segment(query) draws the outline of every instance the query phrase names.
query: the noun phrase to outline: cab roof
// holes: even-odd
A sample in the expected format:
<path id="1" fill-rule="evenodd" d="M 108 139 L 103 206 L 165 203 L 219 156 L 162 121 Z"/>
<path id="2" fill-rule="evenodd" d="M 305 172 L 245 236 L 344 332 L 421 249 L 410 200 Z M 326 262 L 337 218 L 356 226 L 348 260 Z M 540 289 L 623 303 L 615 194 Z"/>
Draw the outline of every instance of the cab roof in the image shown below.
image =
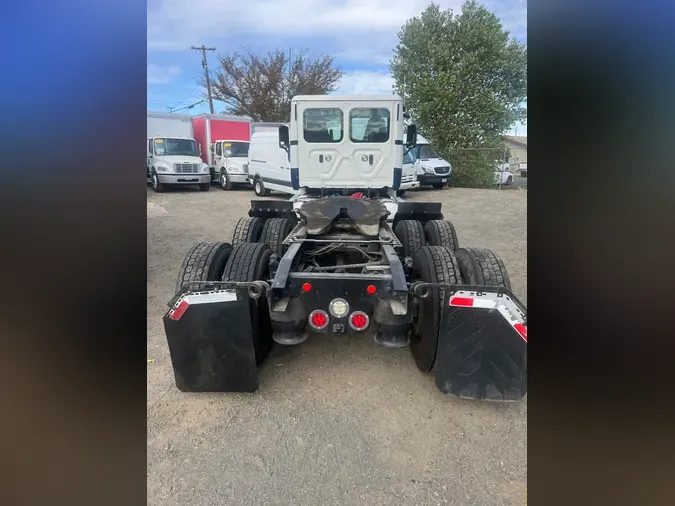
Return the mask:
<path id="1" fill-rule="evenodd" d="M 371 95 L 364 94 L 354 95 L 340 94 L 334 94 L 330 95 L 300 95 L 293 97 L 292 101 L 327 101 L 346 102 L 369 101 L 402 101 L 401 97 L 397 95 L 381 94 L 369 94 Z"/>

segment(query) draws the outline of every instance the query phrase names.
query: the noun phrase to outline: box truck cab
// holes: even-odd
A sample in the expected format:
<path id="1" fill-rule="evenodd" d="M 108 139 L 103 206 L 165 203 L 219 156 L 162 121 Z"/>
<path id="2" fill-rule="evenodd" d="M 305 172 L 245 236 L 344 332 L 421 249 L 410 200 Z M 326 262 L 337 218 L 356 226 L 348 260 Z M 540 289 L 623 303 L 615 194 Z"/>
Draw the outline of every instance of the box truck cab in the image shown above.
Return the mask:
<path id="1" fill-rule="evenodd" d="M 244 170 L 247 162 L 248 144 L 251 138 L 252 122 L 251 118 L 236 116 L 204 113 L 193 117 L 194 136 L 201 147 L 202 160 L 209 166 L 212 180 L 219 183 L 222 188 L 228 190 L 237 184 L 248 184 L 248 179 Z"/>
<path id="2" fill-rule="evenodd" d="M 208 191 L 210 186 L 210 178 L 209 167 L 201 160 L 198 146 L 193 137 L 192 120 L 190 116 L 148 112 L 147 118 L 148 134 L 146 141 L 147 156 L 146 177 L 156 192 L 160 192 L 170 185 L 198 185 L 201 191 Z"/>
<path id="3" fill-rule="evenodd" d="M 250 143 L 247 141 L 225 140 L 219 140 L 212 144 L 209 149 L 211 153 L 213 162 L 213 171 L 222 189 L 231 190 L 234 184 L 243 184 L 248 183 L 247 167 Z"/>
<path id="4" fill-rule="evenodd" d="M 267 196 L 273 190 L 288 194 L 295 194 L 291 179 L 291 166 L 287 151 L 279 146 L 279 127 L 277 126 L 272 130 L 265 130 L 253 132 L 249 151 L 248 174 L 249 180 L 252 185 L 257 196 Z"/>
<path id="5" fill-rule="evenodd" d="M 301 193 L 332 194 L 346 191 L 361 191 L 367 194 L 387 194 L 395 198 L 395 192 L 400 190 L 404 144 L 409 148 L 415 148 L 416 130 L 413 124 L 408 129 L 406 141 L 402 141 L 404 124 L 402 99 L 394 95 L 332 95 L 328 96 L 295 96 L 291 104 L 291 119 L 289 128 L 279 126 L 279 145 L 290 154 L 290 173 L 293 189 Z"/>
<path id="6" fill-rule="evenodd" d="M 421 186 L 431 185 L 435 188 L 440 188 L 450 180 L 452 168 L 449 162 L 441 158 L 431 144 L 423 137 L 418 135 L 416 146 L 408 151 L 409 157 L 406 158 L 408 167 L 411 159 L 418 180 Z"/>

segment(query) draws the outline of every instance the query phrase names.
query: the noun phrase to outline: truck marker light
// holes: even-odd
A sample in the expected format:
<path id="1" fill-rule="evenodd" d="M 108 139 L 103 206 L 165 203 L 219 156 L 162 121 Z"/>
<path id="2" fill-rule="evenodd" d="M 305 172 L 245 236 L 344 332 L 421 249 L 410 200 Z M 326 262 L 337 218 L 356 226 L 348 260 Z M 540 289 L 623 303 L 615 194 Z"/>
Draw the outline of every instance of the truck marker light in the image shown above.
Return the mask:
<path id="1" fill-rule="evenodd" d="M 312 288 L 312 285 L 309 283 L 304 283 L 302 286 L 302 290 L 305 292 L 310 292 Z"/>
<path id="2" fill-rule="evenodd" d="M 169 316 L 169 318 L 175 321 L 181 320 L 180 319 L 189 306 L 189 305 L 188 301 L 184 299 L 178 305 L 171 313 Z"/>
<path id="3" fill-rule="evenodd" d="M 324 328 L 328 325 L 328 315 L 324 311 L 320 310 L 314 310 L 310 315 L 310 325 L 316 329 L 320 330 Z"/>
<path id="4" fill-rule="evenodd" d="M 357 311 L 351 314 L 350 321 L 350 326 L 355 330 L 363 330 L 368 326 L 369 322 L 369 318 L 365 312 Z"/>
<path id="5" fill-rule="evenodd" d="M 375 286 L 373 285 L 369 285 L 367 288 L 367 292 L 369 295 L 373 295 L 375 294 L 377 290 Z"/>

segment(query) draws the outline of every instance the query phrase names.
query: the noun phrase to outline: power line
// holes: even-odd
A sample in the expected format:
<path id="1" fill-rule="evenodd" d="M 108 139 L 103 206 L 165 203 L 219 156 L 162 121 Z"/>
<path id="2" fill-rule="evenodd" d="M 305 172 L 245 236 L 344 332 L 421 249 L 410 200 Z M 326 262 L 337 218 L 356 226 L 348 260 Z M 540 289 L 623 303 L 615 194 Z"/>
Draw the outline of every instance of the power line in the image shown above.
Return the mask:
<path id="1" fill-rule="evenodd" d="M 211 114 L 214 114 L 214 110 L 211 91 L 210 80 L 208 69 L 208 65 L 206 55 L 206 51 L 215 51 L 215 47 L 211 48 L 207 48 L 203 45 L 200 47 L 191 46 L 192 50 L 200 51 L 202 54 L 202 65 L 205 72 L 207 89 L 209 105 Z"/>
<path id="2" fill-rule="evenodd" d="M 195 106 L 200 104 L 206 101 L 208 99 L 203 99 L 199 101 L 187 106 L 180 108 L 171 108 L 170 112 L 172 113 L 194 108 Z"/>
<path id="3" fill-rule="evenodd" d="M 169 109 L 169 112 L 173 112 L 173 109 L 176 109 L 181 105 L 196 91 L 199 86 L 198 84 L 185 98 L 178 102 L 174 102 L 174 106 L 167 106 L 167 109 Z"/>

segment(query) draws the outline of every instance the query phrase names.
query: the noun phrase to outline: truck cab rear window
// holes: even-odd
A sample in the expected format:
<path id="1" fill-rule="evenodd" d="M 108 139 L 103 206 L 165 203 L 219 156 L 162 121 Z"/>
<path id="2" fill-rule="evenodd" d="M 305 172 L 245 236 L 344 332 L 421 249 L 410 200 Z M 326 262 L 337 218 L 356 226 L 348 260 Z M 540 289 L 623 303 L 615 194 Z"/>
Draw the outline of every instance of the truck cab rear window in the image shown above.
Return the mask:
<path id="1" fill-rule="evenodd" d="M 343 140 L 344 128 L 344 118 L 342 110 L 337 108 L 309 108 L 304 110 L 303 115 L 303 135 L 305 142 L 312 143 L 338 143 Z"/>
<path id="2" fill-rule="evenodd" d="M 383 143 L 388 141 L 390 137 L 390 111 L 385 108 L 356 108 L 351 110 L 349 114 L 350 122 L 350 138 L 352 142 L 359 143 Z"/>

